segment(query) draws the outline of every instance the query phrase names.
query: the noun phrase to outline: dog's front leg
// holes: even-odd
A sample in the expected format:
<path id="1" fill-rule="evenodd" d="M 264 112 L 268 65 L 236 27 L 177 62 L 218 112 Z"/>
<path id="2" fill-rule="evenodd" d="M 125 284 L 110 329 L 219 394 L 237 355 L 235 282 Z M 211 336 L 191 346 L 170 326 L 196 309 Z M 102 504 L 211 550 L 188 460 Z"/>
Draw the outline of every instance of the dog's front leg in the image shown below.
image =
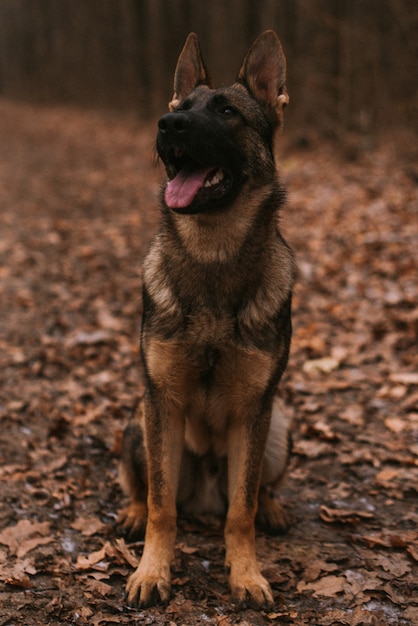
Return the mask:
<path id="1" fill-rule="evenodd" d="M 165 602 L 169 601 L 171 590 L 171 579 L 170 566 L 174 556 L 174 548 L 176 533 L 176 497 L 183 446 L 184 434 L 184 419 L 180 410 L 172 404 L 170 411 L 164 409 L 165 403 L 156 404 L 148 397 L 145 403 L 145 438 L 148 468 L 148 514 L 143 555 L 137 569 L 130 577 L 127 584 L 127 597 L 130 605 L 145 607 L 160 601 Z"/>
<path id="2" fill-rule="evenodd" d="M 226 565 L 230 570 L 230 584 L 233 601 L 242 606 L 249 602 L 260 608 L 271 608 L 274 604 L 270 585 L 261 574 L 256 558 L 255 547 L 255 527 L 254 522 L 256 511 L 260 477 L 260 471 L 269 424 L 269 411 L 259 417 L 255 411 L 235 419 L 228 432 L 228 477 L 229 507 L 225 529 L 226 555 Z"/>

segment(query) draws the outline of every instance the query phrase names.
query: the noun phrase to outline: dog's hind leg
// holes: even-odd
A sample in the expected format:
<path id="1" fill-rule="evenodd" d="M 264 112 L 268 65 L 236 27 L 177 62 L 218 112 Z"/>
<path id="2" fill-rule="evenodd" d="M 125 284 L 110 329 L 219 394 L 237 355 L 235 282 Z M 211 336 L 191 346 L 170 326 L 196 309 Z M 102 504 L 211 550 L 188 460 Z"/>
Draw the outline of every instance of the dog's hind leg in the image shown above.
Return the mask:
<path id="1" fill-rule="evenodd" d="M 275 534 L 286 531 L 290 524 L 290 519 L 287 512 L 278 501 L 275 496 L 276 491 L 280 484 L 286 471 L 291 445 L 291 440 L 289 428 L 289 420 L 284 405 L 280 399 L 274 398 L 271 421 L 264 455 L 256 521 L 257 525 L 269 532 Z"/>

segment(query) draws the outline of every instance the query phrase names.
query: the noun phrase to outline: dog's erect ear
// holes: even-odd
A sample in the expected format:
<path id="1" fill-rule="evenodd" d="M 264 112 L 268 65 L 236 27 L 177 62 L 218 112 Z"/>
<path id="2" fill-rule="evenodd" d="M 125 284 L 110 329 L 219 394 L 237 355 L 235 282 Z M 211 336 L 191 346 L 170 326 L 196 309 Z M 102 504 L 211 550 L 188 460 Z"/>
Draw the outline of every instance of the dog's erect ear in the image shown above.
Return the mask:
<path id="1" fill-rule="evenodd" d="M 211 82 L 203 60 L 198 39 L 196 33 L 190 33 L 187 38 L 178 60 L 174 77 L 174 94 L 172 100 L 169 104 L 169 110 L 172 111 L 179 105 L 181 101 L 189 95 L 193 89 L 200 85 L 204 85 L 211 86 Z"/>
<path id="2" fill-rule="evenodd" d="M 275 109 L 281 119 L 281 111 L 289 101 L 286 86 L 286 59 L 279 39 L 273 31 L 267 30 L 259 36 L 248 51 L 238 75 L 238 81 L 244 84 L 259 103 L 263 106 Z"/>

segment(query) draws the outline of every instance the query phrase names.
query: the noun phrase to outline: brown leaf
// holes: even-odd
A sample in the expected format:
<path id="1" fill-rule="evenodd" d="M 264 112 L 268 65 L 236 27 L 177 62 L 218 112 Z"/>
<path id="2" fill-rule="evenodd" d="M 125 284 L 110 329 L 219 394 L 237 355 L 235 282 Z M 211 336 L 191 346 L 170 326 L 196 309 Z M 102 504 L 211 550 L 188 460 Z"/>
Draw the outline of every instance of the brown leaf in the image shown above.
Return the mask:
<path id="1" fill-rule="evenodd" d="M 293 452 L 302 456 L 305 456 L 311 459 L 317 458 L 321 456 L 328 455 L 332 450 L 332 446 L 327 443 L 323 442 L 314 441 L 306 440 L 299 440 L 294 446 Z"/>
<path id="2" fill-rule="evenodd" d="M 0 534 L 0 544 L 8 546 L 11 554 L 21 557 L 38 545 L 46 544 L 54 540 L 52 537 L 46 537 L 50 531 L 50 522 L 31 522 L 28 520 L 20 520 L 16 525 L 5 529 Z"/>
<path id="3" fill-rule="evenodd" d="M 94 567 L 103 570 L 107 570 L 110 564 L 103 562 L 106 556 L 106 550 L 105 546 L 100 549 L 91 553 L 87 556 L 80 555 L 77 559 L 76 566 L 77 569 L 84 570 Z M 101 563 L 100 568 L 97 564 Z"/>
<path id="4" fill-rule="evenodd" d="M 324 358 L 305 361 L 303 365 L 303 371 L 309 374 L 322 373 L 327 374 L 338 368 L 340 364 L 339 360 L 333 357 L 324 357 Z"/>
<path id="5" fill-rule="evenodd" d="M 90 591 L 98 593 L 102 596 L 110 595 L 113 591 L 113 587 L 110 585 L 101 581 L 96 580 L 91 578 L 88 578 L 85 585 L 86 589 Z"/>
<path id="6" fill-rule="evenodd" d="M 31 581 L 29 577 L 25 574 L 22 573 L 21 575 L 17 577 L 13 575 L 6 578 L 5 580 L 5 584 L 16 587 L 23 588 L 27 589 L 33 586 Z"/>
<path id="7" fill-rule="evenodd" d="M 338 569 L 337 564 L 333 563 L 328 563 L 322 560 L 317 558 L 310 562 L 308 566 L 304 572 L 304 580 L 310 582 L 317 580 L 322 572 L 332 572 Z"/>
<path id="8" fill-rule="evenodd" d="M 0 567 L 0 578 L 7 584 L 18 587 L 28 588 L 32 586 L 29 576 L 36 575 L 37 571 L 31 559 L 21 559 L 12 565 L 5 563 L 5 565 Z"/>
<path id="9" fill-rule="evenodd" d="M 138 566 L 140 560 L 132 550 L 128 548 L 123 538 L 118 538 L 113 546 L 110 544 L 106 544 L 106 552 L 108 556 L 112 556 L 117 559 L 117 563 L 127 563 L 135 568 Z"/>
<path id="10" fill-rule="evenodd" d="M 90 619 L 90 623 L 94 626 L 107 626 L 112 623 L 119 625 L 121 624 L 121 617 L 118 615 L 112 615 L 108 612 L 105 613 L 99 612 L 93 615 Z M 132 621 L 129 617 L 129 621 L 124 622 L 127 623 L 132 624 Z"/>
<path id="11" fill-rule="evenodd" d="M 393 532 L 384 531 L 371 535 L 365 535 L 361 538 L 372 546 L 381 546 L 389 548 L 392 547 L 407 548 L 412 543 L 418 543 L 418 531 Z"/>
<path id="12" fill-rule="evenodd" d="M 38 546 L 45 545 L 52 542 L 55 539 L 52 537 L 33 537 L 35 538 L 28 539 L 20 544 L 16 552 L 16 557 L 20 558 Z"/>
<path id="13" fill-rule="evenodd" d="M 66 342 L 66 348 L 72 348 L 81 345 L 94 345 L 102 343 L 105 343 L 111 339 L 111 334 L 106 330 L 97 330 L 89 332 L 81 331 L 77 332 L 71 336 L 67 337 Z"/>
<path id="14" fill-rule="evenodd" d="M 417 562 L 418 562 L 418 545 L 410 545 L 408 546 L 407 547 L 407 551 L 413 559 Z"/>
<path id="15" fill-rule="evenodd" d="M 344 592 L 344 587 L 346 583 L 346 579 L 341 576 L 329 575 L 331 576 L 326 576 L 316 581 L 307 583 L 303 581 L 300 581 L 297 586 L 297 590 L 301 592 L 313 590 L 313 597 L 333 597 L 338 594 Z"/>
<path id="16" fill-rule="evenodd" d="M 71 523 L 71 528 L 81 531 L 83 536 L 91 536 L 95 534 L 99 533 L 103 530 L 104 526 L 103 522 L 99 518 L 95 517 L 83 517 L 81 516 Z"/>
<path id="17" fill-rule="evenodd" d="M 418 372 L 399 372 L 390 375 L 389 378 L 392 382 L 399 383 L 409 386 L 412 385 L 418 385 Z"/>
<path id="18" fill-rule="evenodd" d="M 401 554 L 397 553 L 388 555 L 381 553 L 372 556 L 372 562 L 381 567 L 384 571 L 388 572 L 395 578 L 400 578 L 411 571 L 411 566 L 407 559 Z"/>
<path id="19" fill-rule="evenodd" d="M 122 330 L 123 326 L 121 319 L 118 318 L 112 315 L 108 310 L 104 308 L 100 308 L 97 313 L 98 321 L 101 328 L 108 330 L 119 332 Z M 102 306 L 104 304 L 101 302 Z"/>
<path id="20" fill-rule="evenodd" d="M 370 519 L 374 517 L 372 513 L 368 511 L 342 508 L 343 509 L 336 509 L 321 505 L 320 510 L 320 516 L 322 520 L 328 523 L 333 523 L 337 522 L 342 523 L 358 523 L 362 519 Z"/>
<path id="21" fill-rule="evenodd" d="M 405 430 L 407 427 L 406 421 L 397 417 L 389 417 L 384 420 L 384 422 L 387 428 L 391 431 L 395 433 L 399 433 Z"/>
<path id="22" fill-rule="evenodd" d="M 194 554 L 198 552 L 200 550 L 196 547 L 190 546 L 182 542 L 180 543 L 178 543 L 176 547 L 182 552 L 185 554 Z"/>
<path id="23" fill-rule="evenodd" d="M 354 405 L 354 406 L 345 407 L 345 408 L 337 414 L 339 418 L 346 421 L 351 424 L 357 426 L 363 426 L 364 422 L 364 407 Z"/>
<path id="24" fill-rule="evenodd" d="M 382 470 L 375 476 L 375 480 L 378 482 L 382 483 L 386 483 L 390 482 L 399 475 L 400 471 L 399 469 L 393 468 L 387 468 Z"/>

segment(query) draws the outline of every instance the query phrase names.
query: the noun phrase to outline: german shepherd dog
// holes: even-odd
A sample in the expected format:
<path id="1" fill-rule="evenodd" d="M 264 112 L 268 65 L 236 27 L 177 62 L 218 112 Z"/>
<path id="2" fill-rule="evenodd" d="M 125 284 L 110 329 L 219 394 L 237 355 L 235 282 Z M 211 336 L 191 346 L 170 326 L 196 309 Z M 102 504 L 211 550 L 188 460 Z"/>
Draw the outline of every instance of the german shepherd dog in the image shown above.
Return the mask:
<path id="1" fill-rule="evenodd" d="M 132 502 L 120 517 L 127 531 L 137 531 L 146 526 L 144 551 L 139 565 L 127 582 L 128 604 L 142 607 L 169 600 L 171 591 L 170 566 L 174 556 L 177 507 L 188 513 L 226 513 L 225 533 L 226 559 L 233 602 L 240 606 L 273 607 L 272 590 L 257 565 L 255 550 L 255 518 L 270 531 L 281 532 L 287 525 L 287 515 L 273 495 L 288 462 L 288 422 L 273 394 L 287 363 L 291 333 L 291 294 L 295 271 L 292 252 L 278 231 L 278 212 L 285 199 L 275 166 L 274 147 L 288 99 L 286 88 L 286 62 L 278 37 L 268 30 L 253 43 L 232 86 L 213 90 L 195 33 L 189 35 L 178 60 L 174 80 L 174 95 L 167 114 L 159 120 L 156 146 L 169 178 L 162 191 L 161 227 L 144 262 L 141 350 L 146 383 L 145 395 L 124 434 L 120 476 Z"/>

